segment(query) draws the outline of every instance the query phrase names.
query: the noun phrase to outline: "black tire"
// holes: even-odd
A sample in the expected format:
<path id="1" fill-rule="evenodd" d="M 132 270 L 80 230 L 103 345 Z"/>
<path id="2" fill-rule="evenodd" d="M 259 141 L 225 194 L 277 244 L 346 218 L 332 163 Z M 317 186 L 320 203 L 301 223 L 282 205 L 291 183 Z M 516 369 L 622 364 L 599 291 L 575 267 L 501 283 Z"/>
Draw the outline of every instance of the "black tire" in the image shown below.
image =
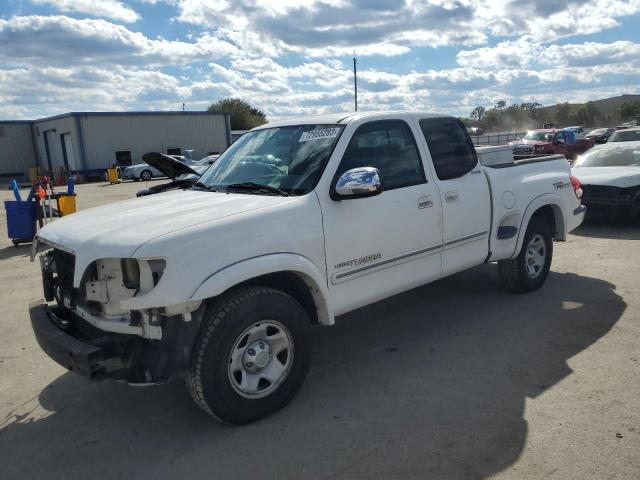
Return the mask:
<path id="1" fill-rule="evenodd" d="M 290 402 L 302 386 L 310 367 L 311 357 L 309 337 L 310 319 L 300 304 L 286 293 L 271 288 L 255 286 L 241 288 L 231 292 L 211 305 L 205 313 L 200 333 L 194 347 L 190 367 L 187 371 L 186 382 L 192 398 L 204 411 L 222 421 L 238 425 L 250 423 L 282 408 Z M 266 321 L 275 321 L 286 327 L 292 341 L 291 358 L 287 373 L 272 391 L 265 396 L 251 398 L 238 392 L 237 384 L 232 384 L 232 353 L 240 348 L 238 343 L 248 329 Z"/>
<path id="2" fill-rule="evenodd" d="M 149 170 L 143 170 L 140 175 L 140 179 L 146 181 L 148 181 L 152 179 L 153 177 L 153 173 Z"/>
<path id="3" fill-rule="evenodd" d="M 551 227 L 548 221 L 544 218 L 540 216 L 533 216 L 530 221 L 526 231 L 520 252 L 517 257 L 512 259 L 499 261 L 498 266 L 501 281 L 507 290 L 519 293 L 526 293 L 539 289 L 544 283 L 548 275 L 552 260 L 553 252 L 553 241 Z M 544 263 L 533 276 L 528 268 L 528 252 L 531 241 L 537 236 L 543 240 L 545 250 Z M 535 250 L 535 244 L 532 248 Z"/>

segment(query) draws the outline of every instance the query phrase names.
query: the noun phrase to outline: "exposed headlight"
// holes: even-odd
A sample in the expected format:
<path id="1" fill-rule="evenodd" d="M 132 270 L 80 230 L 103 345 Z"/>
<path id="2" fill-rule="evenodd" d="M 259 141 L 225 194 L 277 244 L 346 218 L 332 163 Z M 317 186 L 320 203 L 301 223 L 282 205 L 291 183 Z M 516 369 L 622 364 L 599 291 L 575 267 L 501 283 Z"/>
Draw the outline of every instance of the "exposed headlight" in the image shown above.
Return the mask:
<path id="1" fill-rule="evenodd" d="M 148 293 L 157 285 L 164 271 L 166 264 L 165 259 L 153 259 L 118 258 L 114 259 L 103 259 L 95 261 L 95 276 L 91 276 L 85 284 L 86 299 L 104 304 L 109 304 L 135 296 Z M 111 314 L 117 311 L 109 307 Z"/>
<path id="2" fill-rule="evenodd" d="M 125 258 L 120 260 L 122 272 L 123 285 L 128 289 L 142 290 L 144 293 L 157 285 L 164 271 L 166 264 L 165 259 L 145 259 Z"/>

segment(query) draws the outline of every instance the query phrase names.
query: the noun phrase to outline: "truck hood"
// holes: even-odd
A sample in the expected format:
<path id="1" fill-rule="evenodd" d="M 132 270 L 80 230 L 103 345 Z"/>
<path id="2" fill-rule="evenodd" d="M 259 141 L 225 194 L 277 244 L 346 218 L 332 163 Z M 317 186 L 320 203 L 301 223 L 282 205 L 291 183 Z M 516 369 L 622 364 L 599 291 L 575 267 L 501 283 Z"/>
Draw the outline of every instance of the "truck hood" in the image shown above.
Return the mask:
<path id="1" fill-rule="evenodd" d="M 615 187 L 624 188 L 640 185 L 640 167 L 634 166 L 622 166 L 620 167 L 577 167 L 572 169 L 572 174 L 578 178 L 582 184 L 589 185 L 611 186 Z"/>
<path id="2" fill-rule="evenodd" d="M 157 237 L 175 232 L 198 224 L 221 221 L 226 218 L 255 210 L 278 206 L 295 200 L 296 197 L 285 197 L 186 190 L 176 190 L 165 193 L 122 201 L 78 212 L 55 221 L 47 225 L 38 232 L 38 239 L 91 259 L 127 257 L 132 255 L 139 246 Z"/>

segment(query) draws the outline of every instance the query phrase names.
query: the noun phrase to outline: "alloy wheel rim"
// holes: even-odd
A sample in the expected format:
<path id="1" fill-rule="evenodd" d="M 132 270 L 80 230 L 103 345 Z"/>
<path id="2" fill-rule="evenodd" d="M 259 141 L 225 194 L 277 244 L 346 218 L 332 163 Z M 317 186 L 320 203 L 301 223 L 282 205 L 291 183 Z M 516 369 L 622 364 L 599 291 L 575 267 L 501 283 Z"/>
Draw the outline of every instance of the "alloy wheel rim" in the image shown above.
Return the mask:
<path id="1" fill-rule="evenodd" d="M 543 237 L 539 234 L 535 234 L 528 243 L 525 256 L 525 262 L 527 273 L 530 278 L 536 278 L 540 275 L 544 268 L 546 261 L 547 248 Z"/>
<path id="2" fill-rule="evenodd" d="M 270 394 L 278 388 L 289 374 L 293 359 L 293 341 L 289 330 L 280 322 L 273 320 L 264 320 L 253 324 L 242 332 L 234 343 L 228 358 L 228 372 L 229 380 L 235 392 L 246 398 L 261 398 Z"/>

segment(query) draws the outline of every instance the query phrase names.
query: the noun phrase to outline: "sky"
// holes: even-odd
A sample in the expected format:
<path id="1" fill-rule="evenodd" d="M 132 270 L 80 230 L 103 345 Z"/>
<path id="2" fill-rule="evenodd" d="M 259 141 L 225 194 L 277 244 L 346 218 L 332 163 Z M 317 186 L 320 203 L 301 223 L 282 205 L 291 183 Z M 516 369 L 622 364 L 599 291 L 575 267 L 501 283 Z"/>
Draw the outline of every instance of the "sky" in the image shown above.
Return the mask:
<path id="1" fill-rule="evenodd" d="M 640 92 L 640 0 L 327 0 L 0 0 L 0 119 L 32 119 L 73 111 L 181 110 L 204 110 L 210 104 L 225 97 L 240 97 L 274 119 L 292 115 L 353 111 L 352 57 L 358 56 L 359 110 L 417 109 L 467 116 L 476 105 L 488 107 L 503 99 L 510 103 L 537 101 L 545 105 L 561 102 L 578 102 Z"/>

